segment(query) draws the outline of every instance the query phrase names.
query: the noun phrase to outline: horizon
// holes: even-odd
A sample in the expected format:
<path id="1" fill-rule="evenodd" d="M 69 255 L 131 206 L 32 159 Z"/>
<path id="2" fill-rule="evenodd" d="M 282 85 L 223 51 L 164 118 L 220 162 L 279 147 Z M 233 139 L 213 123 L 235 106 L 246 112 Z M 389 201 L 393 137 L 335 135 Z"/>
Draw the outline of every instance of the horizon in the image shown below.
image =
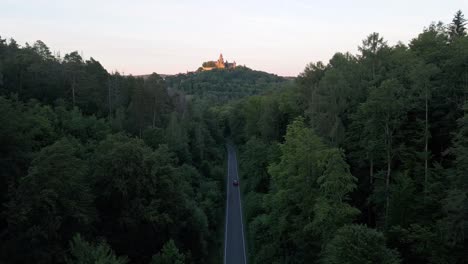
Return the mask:
<path id="1" fill-rule="evenodd" d="M 153 72 L 169 75 L 194 71 L 205 61 L 214 60 L 222 53 L 226 60 L 257 70 L 284 76 L 298 76 L 310 62 L 322 61 L 326 63 L 337 52 L 356 54 L 361 41 L 372 32 L 378 32 L 391 46 L 400 42 L 407 44 L 432 22 L 441 21 L 448 25 L 457 10 L 467 10 L 468 2 L 455 0 L 441 6 L 437 1 L 416 1 L 409 3 L 400 0 L 389 3 L 374 3 L 368 0 L 351 3 L 336 1 L 329 3 L 309 3 L 304 0 L 286 4 L 279 1 L 248 3 L 244 1 L 234 4 L 205 1 L 198 3 L 184 1 L 179 3 L 142 1 L 138 3 L 128 3 L 124 1 L 102 1 L 97 3 L 87 0 L 79 3 L 46 1 L 40 2 L 23 0 L 17 1 L 7 0 L 0 12 L 0 23 L 4 26 L 0 34 L 2 38 L 13 38 L 21 45 L 41 40 L 54 52 L 67 53 L 77 50 L 85 59 L 92 57 L 97 60 L 110 72 L 117 71 L 127 75 L 147 75 Z M 342 8 L 335 9 L 336 4 Z"/>

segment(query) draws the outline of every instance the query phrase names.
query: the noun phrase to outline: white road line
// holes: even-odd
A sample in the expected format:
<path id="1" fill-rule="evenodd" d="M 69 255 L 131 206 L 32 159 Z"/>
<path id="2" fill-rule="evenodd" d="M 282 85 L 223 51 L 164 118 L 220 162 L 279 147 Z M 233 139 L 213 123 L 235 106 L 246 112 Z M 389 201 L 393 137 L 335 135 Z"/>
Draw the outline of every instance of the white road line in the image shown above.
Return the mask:
<path id="1" fill-rule="evenodd" d="M 243 222 L 242 209 L 242 205 L 240 195 L 240 187 L 239 185 L 237 189 L 238 191 L 239 205 L 241 221 L 242 234 L 242 238 L 244 257 L 244 263 L 247 264 L 246 257 L 245 242 L 244 231 Z M 238 171 L 238 168 L 236 151 L 234 148 L 234 157 L 236 166 L 235 169 L 236 173 L 236 177 L 239 183 Z"/>
<path id="2" fill-rule="evenodd" d="M 229 175 L 230 162 L 229 151 L 229 146 L 227 146 L 227 150 L 228 164 L 227 168 L 226 191 L 226 197 L 225 224 L 225 236 L 224 255 L 224 264 L 226 264 L 227 248 L 227 239 L 228 221 L 228 209 L 229 191 L 229 180 L 230 182 Z"/>

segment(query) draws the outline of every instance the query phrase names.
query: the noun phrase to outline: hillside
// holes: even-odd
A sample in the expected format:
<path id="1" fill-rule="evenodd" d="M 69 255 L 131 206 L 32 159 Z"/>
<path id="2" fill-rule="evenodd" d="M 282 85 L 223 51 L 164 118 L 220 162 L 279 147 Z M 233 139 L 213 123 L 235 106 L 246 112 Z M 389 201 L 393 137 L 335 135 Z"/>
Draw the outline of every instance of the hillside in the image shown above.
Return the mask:
<path id="1" fill-rule="evenodd" d="M 169 76 L 165 79 L 168 87 L 174 89 L 182 91 L 187 94 L 222 102 L 247 96 L 260 94 L 266 91 L 274 90 L 289 82 L 286 78 L 260 71 L 257 71 L 241 66 L 234 69 L 214 69 L 210 71 L 205 71 Z"/>

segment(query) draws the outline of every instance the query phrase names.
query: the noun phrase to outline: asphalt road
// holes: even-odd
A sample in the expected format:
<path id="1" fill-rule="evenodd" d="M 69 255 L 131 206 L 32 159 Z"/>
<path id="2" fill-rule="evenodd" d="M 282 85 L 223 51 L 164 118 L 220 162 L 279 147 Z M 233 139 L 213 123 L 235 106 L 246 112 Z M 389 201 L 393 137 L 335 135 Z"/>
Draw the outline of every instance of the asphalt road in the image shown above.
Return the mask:
<path id="1" fill-rule="evenodd" d="M 240 186 L 233 186 L 233 181 L 238 179 L 238 170 L 236 152 L 234 147 L 230 145 L 227 145 L 228 157 L 227 189 L 226 200 L 226 212 L 224 256 L 224 264 L 247 264 L 246 255 L 243 223 L 242 216 L 242 210 L 241 199 Z"/>

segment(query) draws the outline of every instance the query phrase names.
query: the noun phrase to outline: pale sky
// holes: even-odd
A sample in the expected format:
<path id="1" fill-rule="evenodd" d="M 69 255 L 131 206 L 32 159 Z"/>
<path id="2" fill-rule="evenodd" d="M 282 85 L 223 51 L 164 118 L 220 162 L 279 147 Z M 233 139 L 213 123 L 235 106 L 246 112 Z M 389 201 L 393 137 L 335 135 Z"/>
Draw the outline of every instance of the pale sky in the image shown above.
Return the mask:
<path id="1" fill-rule="evenodd" d="M 42 40 L 54 51 L 60 51 L 61 55 L 77 50 L 86 58 L 92 57 L 101 62 L 108 71 L 117 71 L 135 75 L 152 73 L 171 74 L 196 70 L 203 61 L 214 60 L 222 53 L 225 59 L 255 69 L 286 76 L 294 76 L 300 73 L 309 62 L 328 61 L 336 51 L 357 53 L 357 47 L 368 34 L 378 31 L 391 45 L 400 40 L 406 44 L 433 21 L 450 22 L 455 12 L 460 8 L 468 16 L 468 0 L 394 0 L 390 1 L 368 0 L 318 0 L 300 1 L 296 0 L 280 1 L 271 0 L 265 1 L 211 1 L 105 0 L 56 0 L 0 0 L 0 37 L 13 38 L 21 44 Z"/>

